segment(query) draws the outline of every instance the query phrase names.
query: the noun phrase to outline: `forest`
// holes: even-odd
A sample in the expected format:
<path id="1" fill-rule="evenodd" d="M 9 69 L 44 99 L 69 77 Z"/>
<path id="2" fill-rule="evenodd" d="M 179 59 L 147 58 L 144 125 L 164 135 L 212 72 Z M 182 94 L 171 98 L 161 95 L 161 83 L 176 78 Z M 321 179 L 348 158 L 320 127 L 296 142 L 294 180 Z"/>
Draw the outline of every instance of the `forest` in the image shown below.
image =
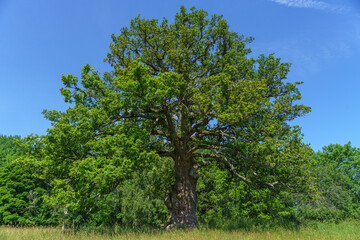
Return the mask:
<path id="1" fill-rule="evenodd" d="M 45 135 L 16 136 L 0 135 L 0 225 L 15 226 L 61 226 L 65 229 L 104 229 L 149 230 L 205 227 L 217 229 L 250 229 L 257 226 L 269 227 L 281 225 L 293 228 L 312 221 L 337 223 L 360 219 L 360 149 L 352 146 L 350 142 L 344 145 L 330 144 L 315 152 L 302 139 L 301 127 L 291 124 L 293 120 L 310 113 L 311 107 L 300 104 L 301 94 L 298 88 L 301 82 L 292 83 L 286 80 L 291 65 L 272 55 L 261 55 L 257 58 L 249 57 L 251 50 L 246 45 L 254 40 L 232 32 L 221 15 L 208 16 L 206 11 L 192 8 L 188 11 L 183 6 L 175 17 L 174 21 L 134 18 L 129 27 L 122 28 L 119 35 L 113 35 L 106 61 L 114 70 L 102 74 L 87 64 L 83 67 L 81 76 L 63 75 L 61 93 L 69 106 L 66 111 L 44 110 L 43 114 L 52 124 Z"/>

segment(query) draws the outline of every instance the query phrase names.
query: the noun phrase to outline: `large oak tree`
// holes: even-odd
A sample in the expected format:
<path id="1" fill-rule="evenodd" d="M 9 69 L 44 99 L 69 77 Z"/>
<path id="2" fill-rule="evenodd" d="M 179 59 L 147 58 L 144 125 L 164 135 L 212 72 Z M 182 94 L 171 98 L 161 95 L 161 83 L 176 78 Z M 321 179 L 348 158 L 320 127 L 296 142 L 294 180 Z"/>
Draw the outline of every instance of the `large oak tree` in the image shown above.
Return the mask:
<path id="1" fill-rule="evenodd" d="M 113 189 L 132 168 L 157 157 L 169 157 L 173 159 L 175 168 L 175 182 L 164 199 L 170 214 L 168 227 L 197 227 L 196 205 L 197 201 L 196 187 L 199 168 L 213 163 L 227 169 L 243 181 L 255 187 L 277 188 L 281 186 L 292 187 L 300 186 L 305 178 L 303 172 L 309 148 L 301 142 L 302 136 L 299 127 L 290 125 L 290 121 L 309 112 L 309 107 L 294 103 L 302 97 L 295 83 L 285 82 L 291 64 L 283 63 L 272 55 L 255 58 L 249 57 L 251 50 L 245 46 L 253 40 L 230 30 L 222 16 L 208 16 L 207 12 L 193 8 L 188 12 L 183 6 L 173 22 L 143 19 L 137 17 L 131 21 L 130 27 L 122 28 L 119 35 L 113 35 L 106 61 L 115 69 L 102 77 L 88 65 L 84 67 L 81 80 L 71 75 L 63 76 L 62 80 L 65 86 L 61 91 L 66 101 L 73 104 L 66 112 L 46 111 L 45 116 L 53 122 L 53 128 L 48 130 L 48 135 L 38 138 L 28 138 L 28 145 L 37 150 L 33 152 L 43 159 L 44 174 L 51 175 L 54 183 L 72 192 L 71 199 L 86 197 L 84 208 L 91 210 L 90 206 L 97 198 Z"/>

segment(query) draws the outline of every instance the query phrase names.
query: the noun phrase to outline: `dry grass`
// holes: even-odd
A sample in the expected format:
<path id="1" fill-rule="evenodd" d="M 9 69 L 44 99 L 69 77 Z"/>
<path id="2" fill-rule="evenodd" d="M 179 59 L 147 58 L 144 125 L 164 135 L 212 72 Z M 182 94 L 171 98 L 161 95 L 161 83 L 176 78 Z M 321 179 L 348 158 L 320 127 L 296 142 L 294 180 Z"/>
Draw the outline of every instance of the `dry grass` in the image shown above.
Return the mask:
<path id="1" fill-rule="evenodd" d="M 0 240 L 74 240 L 90 240 L 123 240 L 128 239 L 143 240 L 147 239 L 166 240 L 170 239 L 175 240 L 181 240 L 185 239 L 194 240 L 213 240 L 221 239 L 228 240 L 232 239 L 241 240 L 311 240 L 315 239 L 334 240 L 360 240 L 360 223 L 356 222 L 349 222 L 351 223 L 331 224 L 320 224 L 315 227 L 304 227 L 297 231 L 293 231 L 284 229 L 280 229 L 268 231 L 251 231 L 253 232 L 244 231 L 203 230 L 179 231 L 144 233 L 131 233 L 115 235 L 109 235 L 94 233 L 89 233 L 81 232 L 75 233 L 67 232 L 63 233 L 60 229 L 54 228 L 37 227 L 31 228 L 22 228 L 0 227 Z"/>

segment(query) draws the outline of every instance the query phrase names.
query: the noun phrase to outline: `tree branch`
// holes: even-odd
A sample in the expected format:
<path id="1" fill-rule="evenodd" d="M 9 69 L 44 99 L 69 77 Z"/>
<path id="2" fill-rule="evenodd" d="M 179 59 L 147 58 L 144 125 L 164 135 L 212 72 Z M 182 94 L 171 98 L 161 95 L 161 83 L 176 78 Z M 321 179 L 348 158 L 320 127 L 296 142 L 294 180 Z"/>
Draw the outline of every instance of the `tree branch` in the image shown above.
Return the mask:
<path id="1" fill-rule="evenodd" d="M 218 160 L 226 164 L 231 172 L 237 177 L 243 181 L 251 185 L 259 187 L 260 185 L 261 184 L 256 183 L 245 177 L 239 174 L 234 165 L 231 161 L 224 156 L 220 154 L 198 154 L 199 157 L 207 158 L 211 158 L 217 160 Z M 264 182 L 262 184 L 267 186 L 273 188 L 277 185 L 282 184 L 283 186 L 283 183 L 279 181 L 277 181 L 272 183 Z M 252 172 L 255 176 L 259 176 L 253 170 L 248 168 L 248 170 L 252 171 Z M 236 161 L 235 164 L 237 164 Z"/>

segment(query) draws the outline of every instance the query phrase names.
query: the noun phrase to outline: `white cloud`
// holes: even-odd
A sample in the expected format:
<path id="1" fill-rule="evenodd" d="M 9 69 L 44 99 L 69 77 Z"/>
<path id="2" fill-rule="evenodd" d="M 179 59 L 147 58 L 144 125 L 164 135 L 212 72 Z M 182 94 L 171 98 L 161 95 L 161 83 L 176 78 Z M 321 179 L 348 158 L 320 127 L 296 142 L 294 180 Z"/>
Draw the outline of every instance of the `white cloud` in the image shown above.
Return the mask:
<path id="1" fill-rule="evenodd" d="M 352 10 L 350 7 L 338 5 L 327 3 L 323 1 L 309 0 L 267 0 L 273 2 L 290 7 L 305 8 L 309 8 L 328 11 L 341 14 L 348 14 L 352 12 Z"/>
<path id="2" fill-rule="evenodd" d="M 325 9 L 329 7 L 329 4 L 326 3 L 321 1 L 305 0 L 269 0 L 273 2 L 274 2 L 291 7 L 310 8 L 321 9 Z"/>

